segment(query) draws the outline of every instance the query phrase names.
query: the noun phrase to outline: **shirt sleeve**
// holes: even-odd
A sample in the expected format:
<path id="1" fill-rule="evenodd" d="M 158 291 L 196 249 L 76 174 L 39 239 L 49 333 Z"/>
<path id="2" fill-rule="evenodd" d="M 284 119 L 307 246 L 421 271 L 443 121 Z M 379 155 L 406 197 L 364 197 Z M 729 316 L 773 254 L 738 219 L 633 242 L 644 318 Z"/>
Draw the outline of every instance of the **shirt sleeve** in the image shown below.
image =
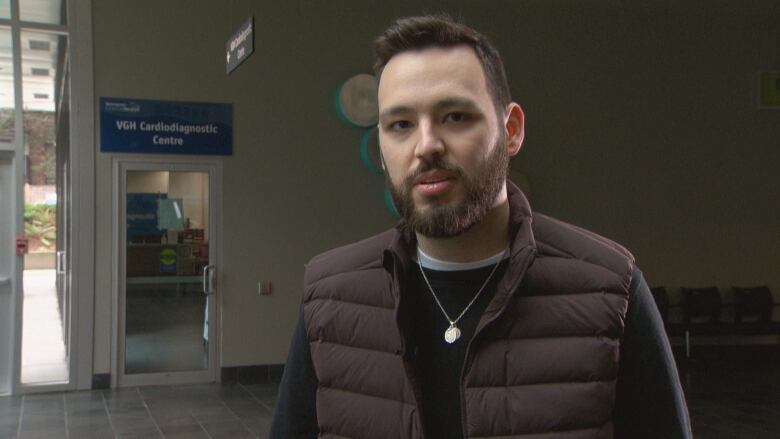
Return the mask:
<path id="1" fill-rule="evenodd" d="M 614 415 L 615 439 L 692 439 L 689 416 L 672 351 L 661 318 L 650 291 L 639 269 L 635 269 L 632 278 L 625 330 L 620 350 L 620 363 L 616 387 L 616 403 Z"/>
<path id="2" fill-rule="evenodd" d="M 291 343 L 289 352 L 280 385 L 276 411 L 270 428 L 269 439 L 316 439 L 318 434 L 316 411 L 316 394 L 318 382 L 313 368 L 309 344 L 306 335 L 303 313 L 303 307 L 301 307 L 299 318 Z"/>

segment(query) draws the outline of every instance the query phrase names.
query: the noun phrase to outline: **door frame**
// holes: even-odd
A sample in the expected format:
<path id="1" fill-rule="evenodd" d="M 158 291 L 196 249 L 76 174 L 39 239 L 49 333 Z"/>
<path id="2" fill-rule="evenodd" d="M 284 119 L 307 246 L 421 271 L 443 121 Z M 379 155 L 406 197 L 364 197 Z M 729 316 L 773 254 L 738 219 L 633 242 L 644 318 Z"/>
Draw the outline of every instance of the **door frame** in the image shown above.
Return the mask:
<path id="1" fill-rule="evenodd" d="M 216 382 L 220 380 L 222 329 L 221 321 L 222 293 L 220 286 L 220 276 L 222 264 L 222 228 L 221 223 L 222 201 L 222 161 L 217 159 L 195 157 L 139 156 L 118 155 L 112 158 L 112 264 L 111 282 L 112 286 L 111 387 L 184 384 L 191 383 Z M 126 254 L 126 234 L 120 232 L 126 231 L 126 221 L 123 203 L 126 199 L 126 171 L 208 172 L 209 176 L 209 263 L 215 265 L 215 284 L 216 292 L 210 299 L 209 323 L 208 368 L 204 371 L 171 372 L 125 375 L 124 370 L 124 317 L 121 306 L 126 283 L 124 258 Z"/>
<path id="2" fill-rule="evenodd" d="M 10 0 L 12 19 L 0 19 L 0 24 L 11 29 L 13 45 L 14 92 L 16 114 L 14 142 L 0 145 L 0 152 L 10 154 L 14 165 L 14 186 L 16 201 L 12 207 L 15 213 L 14 236 L 23 236 L 24 178 L 24 135 L 22 109 L 20 28 L 30 31 L 66 32 L 69 40 L 70 98 L 70 128 L 71 198 L 71 244 L 70 265 L 67 279 L 71 300 L 69 307 L 71 326 L 69 330 L 68 383 L 21 383 L 23 315 L 23 258 L 13 255 L 12 291 L 15 310 L 12 325 L 12 383 L 11 394 L 25 394 L 91 388 L 93 367 L 94 235 L 94 126 L 93 95 L 92 0 L 67 1 L 68 22 L 67 26 L 37 23 L 22 22 L 18 19 L 19 0 Z M 13 248 L 5 249 L 13 254 Z"/>
<path id="3" fill-rule="evenodd" d="M 13 209 L 0 209 L 0 247 L 3 251 L 0 255 L 0 294 L 7 297 L 0 296 L 8 306 L 0 308 L 0 376 L 0 397 L 15 393 L 17 368 L 16 353 L 16 326 L 18 321 L 15 292 L 18 282 L 16 273 L 17 257 L 14 252 L 14 238 L 17 234 L 16 225 L 16 187 L 14 151 L 0 149 L 0 207 L 4 206 L 3 200 L 12 205 Z"/>

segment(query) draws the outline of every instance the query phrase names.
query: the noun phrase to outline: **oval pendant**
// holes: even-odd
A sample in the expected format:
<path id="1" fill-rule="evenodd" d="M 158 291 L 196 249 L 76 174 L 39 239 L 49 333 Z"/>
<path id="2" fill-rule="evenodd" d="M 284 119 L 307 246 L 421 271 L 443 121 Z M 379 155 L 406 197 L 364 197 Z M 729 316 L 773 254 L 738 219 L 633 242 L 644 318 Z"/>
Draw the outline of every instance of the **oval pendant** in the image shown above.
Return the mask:
<path id="1" fill-rule="evenodd" d="M 461 334 L 460 330 L 456 327 L 456 326 L 452 325 L 445 331 L 444 336 L 444 338 L 447 343 L 451 344 L 453 343 L 460 338 Z"/>

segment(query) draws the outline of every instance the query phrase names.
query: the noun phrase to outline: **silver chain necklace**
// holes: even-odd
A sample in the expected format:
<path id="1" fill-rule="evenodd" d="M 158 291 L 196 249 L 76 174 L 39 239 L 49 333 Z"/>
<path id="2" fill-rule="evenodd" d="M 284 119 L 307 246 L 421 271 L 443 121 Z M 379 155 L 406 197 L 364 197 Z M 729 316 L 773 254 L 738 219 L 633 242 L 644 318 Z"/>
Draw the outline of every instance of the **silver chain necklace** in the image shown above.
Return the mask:
<path id="1" fill-rule="evenodd" d="M 489 275 L 473 298 L 463 310 L 457 318 L 451 319 L 439 300 L 430 283 L 421 264 L 421 253 L 418 247 L 417 262 L 424 280 L 428 287 L 442 313 L 450 324 L 444 333 L 444 338 L 447 343 L 451 344 L 458 340 L 461 335 L 461 331 L 456 325 L 457 323 L 465 314 L 475 302 L 482 292 L 503 260 L 506 250 L 502 252 L 501 257 L 495 265 Z"/>

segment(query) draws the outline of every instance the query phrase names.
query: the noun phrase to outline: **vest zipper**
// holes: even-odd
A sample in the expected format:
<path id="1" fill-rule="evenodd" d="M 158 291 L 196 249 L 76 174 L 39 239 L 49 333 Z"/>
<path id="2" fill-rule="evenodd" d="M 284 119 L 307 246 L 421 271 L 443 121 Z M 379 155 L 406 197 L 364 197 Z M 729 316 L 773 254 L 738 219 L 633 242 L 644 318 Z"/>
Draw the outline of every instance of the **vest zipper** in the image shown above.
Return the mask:
<path id="1" fill-rule="evenodd" d="M 474 335 L 467 345 L 465 357 L 461 371 L 460 378 L 460 389 L 459 387 L 461 410 L 461 420 L 463 435 L 463 439 L 468 439 L 466 420 L 465 395 L 465 389 L 464 380 L 466 371 L 469 367 L 472 359 L 472 346 L 477 340 L 477 339 L 485 330 L 489 326 L 503 315 L 522 280 L 529 264 L 527 262 L 521 269 L 516 281 L 510 286 L 508 295 L 506 301 L 496 314 L 477 328 Z M 511 256 L 507 270 L 507 274 L 513 263 Z"/>
<path id="2" fill-rule="evenodd" d="M 425 429 L 424 414 L 420 403 L 421 399 L 421 390 L 414 372 L 414 367 L 411 356 L 415 357 L 416 362 L 416 346 L 415 352 L 411 352 L 407 345 L 408 338 L 407 334 L 408 322 L 401 322 L 401 308 L 400 277 L 398 271 L 399 262 L 395 254 L 391 251 L 393 266 L 393 274 L 391 282 L 391 290 L 397 296 L 396 320 L 396 324 L 399 330 L 401 342 L 401 357 L 404 369 L 411 388 L 416 407 L 419 424 L 418 426 L 421 439 L 425 439 Z"/>

